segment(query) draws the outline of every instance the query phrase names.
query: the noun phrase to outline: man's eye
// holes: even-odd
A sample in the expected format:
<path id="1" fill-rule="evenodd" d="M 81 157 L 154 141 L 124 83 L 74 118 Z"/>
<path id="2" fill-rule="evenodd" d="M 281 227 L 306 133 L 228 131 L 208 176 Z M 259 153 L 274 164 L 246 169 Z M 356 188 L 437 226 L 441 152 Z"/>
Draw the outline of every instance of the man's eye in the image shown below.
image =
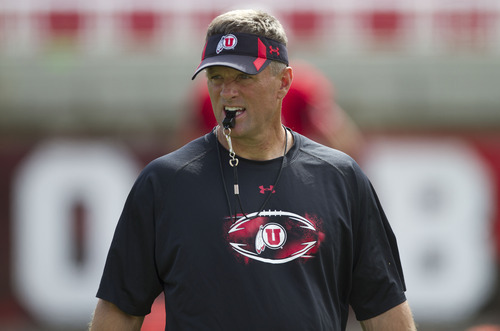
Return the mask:
<path id="1" fill-rule="evenodd" d="M 210 76 L 209 79 L 212 83 L 218 83 L 222 81 L 222 76 L 218 75 L 213 75 L 215 76 Z"/>

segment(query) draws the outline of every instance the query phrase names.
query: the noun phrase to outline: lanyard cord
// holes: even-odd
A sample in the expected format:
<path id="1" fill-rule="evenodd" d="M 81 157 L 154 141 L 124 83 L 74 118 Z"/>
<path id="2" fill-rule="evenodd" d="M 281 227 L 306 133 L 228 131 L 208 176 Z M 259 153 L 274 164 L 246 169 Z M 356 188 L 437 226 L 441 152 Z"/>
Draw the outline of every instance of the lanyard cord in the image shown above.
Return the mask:
<path id="1" fill-rule="evenodd" d="M 231 136 L 230 138 L 231 128 L 224 128 L 224 134 L 229 146 L 229 154 L 230 158 L 229 163 L 233 169 L 234 185 L 234 194 L 243 215 L 248 219 L 248 217 L 243 208 L 239 192 L 239 184 L 237 168 L 239 161 L 236 156 L 232 147 Z M 216 145 L 219 161 L 220 170 L 225 193 L 231 219 L 235 222 L 237 217 L 236 206 L 233 214 L 228 191 L 224 177 L 224 173 L 220 154 L 218 138 L 216 141 Z M 285 133 L 285 142 L 283 155 L 280 166 L 273 188 L 276 188 L 282 173 L 287 149 L 288 135 L 288 130 L 283 126 Z M 266 198 L 253 218 L 257 218 L 266 206 L 272 195 L 272 190 L 270 190 Z M 215 131 L 216 137 L 218 127 L 216 127 Z"/>

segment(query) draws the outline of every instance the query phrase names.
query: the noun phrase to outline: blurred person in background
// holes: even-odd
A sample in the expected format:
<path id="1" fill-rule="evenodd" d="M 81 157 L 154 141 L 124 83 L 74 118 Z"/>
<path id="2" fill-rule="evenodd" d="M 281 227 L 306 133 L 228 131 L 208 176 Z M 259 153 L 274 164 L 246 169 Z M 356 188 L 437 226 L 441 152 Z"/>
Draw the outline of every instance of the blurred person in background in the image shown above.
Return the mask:
<path id="1" fill-rule="evenodd" d="M 315 141 L 330 147 L 338 149 L 357 159 L 362 152 L 363 144 L 363 135 L 355 123 L 343 109 L 336 103 L 333 83 L 324 74 L 311 64 L 302 60 L 292 62 L 293 74 L 293 82 L 282 104 L 282 123 L 294 131 L 302 134 Z M 218 124 L 213 115 L 212 106 L 206 83 L 201 82 L 196 84 L 194 90 L 189 94 L 188 107 L 189 112 L 184 117 L 177 136 L 180 140 L 180 146 L 212 130 Z"/>
<path id="2" fill-rule="evenodd" d="M 466 331 L 500 331 L 500 325 L 488 324 L 480 324 L 467 329 Z"/>
<path id="3" fill-rule="evenodd" d="M 217 16 L 209 26 L 202 60 L 193 77 L 205 69 L 211 103 L 218 126 L 212 131 L 177 150 L 153 161 L 144 169 L 131 190 L 115 232 L 97 295 L 99 299 L 90 330 L 139 330 L 156 297 L 163 291 L 166 307 L 166 330 L 345 330 L 350 304 L 364 330 L 399 331 L 416 329 L 405 294 L 406 289 L 395 237 L 369 180 L 353 159 L 344 153 L 313 141 L 283 125 L 281 119 L 282 100 L 290 89 L 294 75 L 286 51 L 287 37 L 279 21 L 267 13 L 251 10 L 236 10 Z"/>

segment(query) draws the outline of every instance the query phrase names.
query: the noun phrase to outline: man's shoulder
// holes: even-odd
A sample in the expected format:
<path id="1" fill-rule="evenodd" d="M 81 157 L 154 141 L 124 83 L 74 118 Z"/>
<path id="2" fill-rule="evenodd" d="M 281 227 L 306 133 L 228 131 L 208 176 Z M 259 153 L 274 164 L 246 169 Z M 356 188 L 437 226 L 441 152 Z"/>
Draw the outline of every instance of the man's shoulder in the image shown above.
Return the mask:
<path id="1" fill-rule="evenodd" d="M 337 149 L 332 148 L 319 143 L 308 138 L 307 137 L 297 133 L 294 133 L 296 138 L 299 145 L 298 148 L 302 157 L 306 156 L 320 160 L 333 165 L 352 165 L 356 163 L 349 155 Z"/>
<path id="2" fill-rule="evenodd" d="M 211 133 L 198 138 L 175 150 L 156 159 L 149 163 L 145 170 L 148 171 L 156 171 L 160 170 L 163 171 L 167 170 L 172 171 L 177 171 L 189 166 L 203 161 L 215 148 L 215 143 Z"/>

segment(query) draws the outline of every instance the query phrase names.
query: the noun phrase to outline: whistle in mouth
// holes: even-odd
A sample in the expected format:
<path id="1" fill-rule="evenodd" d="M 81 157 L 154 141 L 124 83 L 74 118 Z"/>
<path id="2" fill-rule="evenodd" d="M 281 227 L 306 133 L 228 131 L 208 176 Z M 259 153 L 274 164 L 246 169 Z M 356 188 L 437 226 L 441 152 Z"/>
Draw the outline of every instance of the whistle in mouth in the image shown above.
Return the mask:
<path id="1" fill-rule="evenodd" d="M 226 116 L 223 121 L 223 126 L 225 129 L 229 128 L 233 128 L 235 125 L 235 120 L 236 112 L 232 111 L 227 111 L 226 114 Z"/>

